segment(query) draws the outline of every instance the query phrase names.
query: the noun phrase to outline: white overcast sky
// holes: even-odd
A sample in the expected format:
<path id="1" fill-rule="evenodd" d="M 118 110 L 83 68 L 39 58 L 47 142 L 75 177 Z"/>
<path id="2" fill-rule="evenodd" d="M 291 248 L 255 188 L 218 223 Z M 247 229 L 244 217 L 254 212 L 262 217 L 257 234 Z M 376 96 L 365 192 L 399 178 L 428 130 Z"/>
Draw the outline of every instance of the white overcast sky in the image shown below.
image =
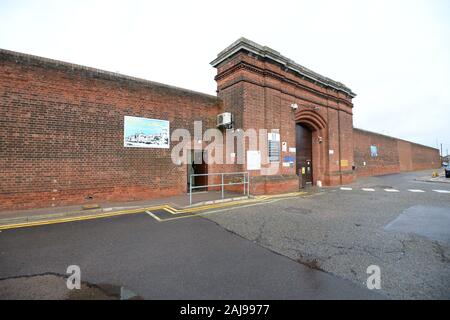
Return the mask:
<path id="1" fill-rule="evenodd" d="M 221 50 L 242 36 L 272 48 L 302 65 L 349 86 L 358 95 L 354 102 L 354 126 L 436 147 L 438 142 L 444 144 L 444 152 L 450 148 L 450 0 L 340 0 L 248 1 L 240 0 L 212 1 L 158 1 L 64 0 L 42 1 L 0 0 L 0 48 L 23 52 L 122 73 L 215 95 L 215 70 L 209 64 Z"/>

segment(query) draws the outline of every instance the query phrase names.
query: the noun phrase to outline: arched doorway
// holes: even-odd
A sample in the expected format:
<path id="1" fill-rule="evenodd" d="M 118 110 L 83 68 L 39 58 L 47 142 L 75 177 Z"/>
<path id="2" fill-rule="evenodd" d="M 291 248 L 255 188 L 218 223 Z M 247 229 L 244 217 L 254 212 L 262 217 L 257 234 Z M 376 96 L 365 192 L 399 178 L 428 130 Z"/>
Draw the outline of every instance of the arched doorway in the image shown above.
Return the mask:
<path id="1" fill-rule="evenodd" d="M 313 157 L 312 134 L 312 130 L 306 126 L 301 124 L 296 124 L 296 146 L 297 150 L 296 157 L 296 171 L 299 176 L 301 176 L 301 187 L 304 188 L 313 185 Z"/>
<path id="2" fill-rule="evenodd" d="M 297 151 L 296 158 L 296 163 L 297 174 L 301 179 L 301 186 L 302 188 L 314 185 L 321 181 L 323 182 L 325 178 L 325 174 L 327 158 L 327 145 L 328 141 L 327 126 L 325 119 L 321 116 L 319 111 L 303 109 L 296 114 L 296 147 Z"/>

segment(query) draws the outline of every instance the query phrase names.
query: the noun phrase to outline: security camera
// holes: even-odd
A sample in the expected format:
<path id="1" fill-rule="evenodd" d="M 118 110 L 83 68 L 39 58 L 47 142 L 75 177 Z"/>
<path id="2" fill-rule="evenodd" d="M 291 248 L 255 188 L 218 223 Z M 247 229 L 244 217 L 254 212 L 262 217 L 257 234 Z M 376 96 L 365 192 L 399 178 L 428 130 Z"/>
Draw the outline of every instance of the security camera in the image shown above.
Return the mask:
<path id="1" fill-rule="evenodd" d="M 291 105 L 292 110 L 297 111 L 299 108 L 299 106 L 295 103 Z"/>

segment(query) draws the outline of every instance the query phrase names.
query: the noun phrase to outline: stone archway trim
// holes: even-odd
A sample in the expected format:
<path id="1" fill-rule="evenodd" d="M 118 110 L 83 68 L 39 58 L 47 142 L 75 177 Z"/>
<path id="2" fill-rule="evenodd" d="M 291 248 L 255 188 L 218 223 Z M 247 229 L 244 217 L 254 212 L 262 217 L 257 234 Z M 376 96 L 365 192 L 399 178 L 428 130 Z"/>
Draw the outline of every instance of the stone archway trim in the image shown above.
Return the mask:
<path id="1" fill-rule="evenodd" d="M 323 129 L 327 126 L 325 119 L 322 117 L 316 112 L 308 110 L 302 110 L 295 116 L 296 123 L 302 123 L 310 126 L 314 131 Z"/>

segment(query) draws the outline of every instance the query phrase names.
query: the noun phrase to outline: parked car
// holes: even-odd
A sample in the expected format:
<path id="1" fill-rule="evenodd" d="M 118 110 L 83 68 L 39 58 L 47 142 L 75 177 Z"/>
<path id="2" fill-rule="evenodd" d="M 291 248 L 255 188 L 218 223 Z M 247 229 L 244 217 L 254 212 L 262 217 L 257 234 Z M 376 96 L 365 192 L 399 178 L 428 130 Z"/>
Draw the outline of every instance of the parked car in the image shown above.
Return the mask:
<path id="1" fill-rule="evenodd" d="M 446 167 L 445 165 L 445 174 L 446 178 L 450 178 L 450 166 L 448 163 Z"/>

